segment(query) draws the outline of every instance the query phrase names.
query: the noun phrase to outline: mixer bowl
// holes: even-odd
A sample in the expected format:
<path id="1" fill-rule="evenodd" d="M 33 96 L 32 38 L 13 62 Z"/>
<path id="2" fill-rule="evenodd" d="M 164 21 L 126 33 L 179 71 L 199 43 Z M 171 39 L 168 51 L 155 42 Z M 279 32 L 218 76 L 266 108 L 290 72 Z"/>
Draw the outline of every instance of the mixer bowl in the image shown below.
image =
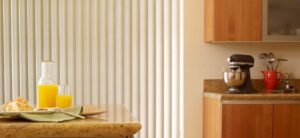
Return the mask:
<path id="1" fill-rule="evenodd" d="M 245 73 L 247 72 L 238 72 L 231 71 L 227 72 L 224 72 L 224 80 L 225 84 L 229 87 L 238 87 L 244 84 L 246 79 L 247 74 Z"/>

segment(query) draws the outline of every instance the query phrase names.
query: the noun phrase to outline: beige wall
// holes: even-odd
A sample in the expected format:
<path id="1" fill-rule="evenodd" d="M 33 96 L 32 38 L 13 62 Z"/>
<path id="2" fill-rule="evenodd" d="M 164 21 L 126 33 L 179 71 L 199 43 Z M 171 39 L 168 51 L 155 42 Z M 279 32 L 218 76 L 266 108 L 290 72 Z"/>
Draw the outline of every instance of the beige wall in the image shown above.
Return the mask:
<path id="1" fill-rule="evenodd" d="M 257 57 L 260 52 L 267 52 L 272 51 L 275 55 L 290 60 L 280 67 L 283 71 L 294 72 L 298 79 L 300 76 L 300 44 L 284 43 L 242 43 L 220 44 L 208 44 L 203 42 L 203 4 L 204 0 L 184 0 L 185 8 L 184 14 L 185 16 L 185 39 L 185 86 L 184 97 L 185 115 L 185 138 L 202 138 L 202 87 L 203 79 L 214 78 L 222 79 L 222 69 L 226 64 L 226 58 L 234 53 L 239 53 L 250 54 L 254 56 L 256 60 L 255 66 L 252 70 L 252 78 L 261 78 L 260 70 L 263 69 L 263 64 Z"/>

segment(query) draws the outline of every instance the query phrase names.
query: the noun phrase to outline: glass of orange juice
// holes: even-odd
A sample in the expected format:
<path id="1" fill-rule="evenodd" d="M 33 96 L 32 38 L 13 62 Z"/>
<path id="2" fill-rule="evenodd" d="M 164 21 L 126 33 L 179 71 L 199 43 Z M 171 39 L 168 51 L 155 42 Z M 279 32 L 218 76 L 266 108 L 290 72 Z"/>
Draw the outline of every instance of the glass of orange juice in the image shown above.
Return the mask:
<path id="1" fill-rule="evenodd" d="M 72 107 L 72 94 L 69 90 L 69 89 L 68 85 L 60 85 L 59 88 L 59 92 L 56 99 L 56 106 L 59 108 L 67 108 Z"/>

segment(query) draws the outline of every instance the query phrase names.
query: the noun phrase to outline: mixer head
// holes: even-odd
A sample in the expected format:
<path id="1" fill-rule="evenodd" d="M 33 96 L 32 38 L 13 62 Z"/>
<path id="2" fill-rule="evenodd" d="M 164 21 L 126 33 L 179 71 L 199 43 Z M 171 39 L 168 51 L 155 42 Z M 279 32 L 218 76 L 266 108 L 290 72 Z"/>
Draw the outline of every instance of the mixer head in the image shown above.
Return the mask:
<path id="1" fill-rule="evenodd" d="M 250 55 L 243 55 L 239 54 L 235 54 L 231 56 L 227 59 L 227 63 L 228 62 L 230 68 L 232 69 L 245 68 L 243 67 L 247 68 L 250 68 L 254 66 L 254 58 Z"/>

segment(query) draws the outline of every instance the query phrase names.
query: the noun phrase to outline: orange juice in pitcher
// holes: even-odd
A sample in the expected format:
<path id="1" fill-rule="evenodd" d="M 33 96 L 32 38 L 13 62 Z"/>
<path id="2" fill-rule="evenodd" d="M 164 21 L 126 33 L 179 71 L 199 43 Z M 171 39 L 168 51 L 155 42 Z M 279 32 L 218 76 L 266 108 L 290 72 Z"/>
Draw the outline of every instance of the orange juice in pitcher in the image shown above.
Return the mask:
<path id="1" fill-rule="evenodd" d="M 56 100 L 58 92 L 58 85 L 54 83 L 53 78 L 52 80 L 53 74 L 53 68 L 54 62 L 48 61 L 44 61 L 46 62 L 42 62 L 42 75 L 39 81 L 38 87 L 37 98 L 37 107 L 40 108 L 52 108 L 56 107 Z"/>
<path id="2" fill-rule="evenodd" d="M 38 106 L 39 108 L 43 108 L 56 107 L 56 100 L 58 92 L 58 86 L 54 84 L 49 84 L 47 85 L 43 84 L 38 86 Z"/>

